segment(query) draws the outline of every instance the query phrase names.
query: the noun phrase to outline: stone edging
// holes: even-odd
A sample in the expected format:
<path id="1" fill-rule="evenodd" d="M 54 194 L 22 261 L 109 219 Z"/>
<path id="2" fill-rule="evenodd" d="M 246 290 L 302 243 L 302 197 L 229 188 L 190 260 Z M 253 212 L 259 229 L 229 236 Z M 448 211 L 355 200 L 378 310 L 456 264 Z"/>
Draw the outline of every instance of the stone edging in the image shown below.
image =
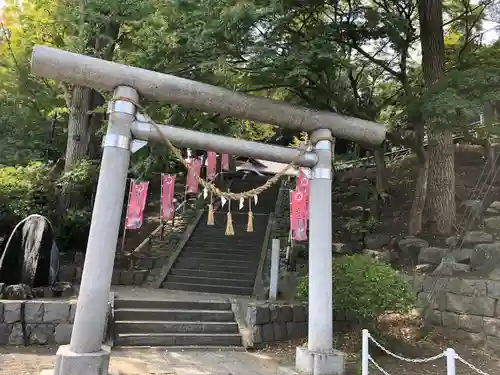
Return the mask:
<path id="1" fill-rule="evenodd" d="M 11 345 L 46 345 L 55 344 L 62 345 L 69 344 L 70 340 L 75 316 L 77 303 L 76 299 L 70 300 L 0 300 L 0 346 Z M 109 305 L 105 328 L 103 336 L 103 342 L 109 342 L 112 328 L 108 325 L 112 320 L 112 305 Z M 110 300 L 111 302 L 113 297 L 111 294 Z"/>
<path id="2" fill-rule="evenodd" d="M 292 304 L 279 302 L 265 302 L 251 301 L 244 299 L 231 299 L 232 307 L 242 338 L 242 344 L 247 349 L 258 349 L 269 343 L 303 338 L 307 337 L 308 325 L 307 321 L 308 307 L 306 303 L 296 303 Z"/>
<path id="3" fill-rule="evenodd" d="M 204 210 L 199 210 L 193 221 L 190 223 L 182 235 L 167 263 L 163 266 L 160 272 L 155 281 L 152 282 L 152 286 L 155 288 L 160 288 L 162 284 L 169 272 L 178 256 L 179 256 L 184 246 L 191 236 L 198 224 L 202 216 L 203 216 Z"/>
<path id="4" fill-rule="evenodd" d="M 456 277 L 435 277 L 426 275 L 406 276 L 405 277 L 412 285 L 417 295 L 420 307 L 424 310 L 427 323 L 452 329 L 457 338 L 470 340 L 476 344 L 484 344 L 496 350 L 500 350 L 500 280 L 476 279 L 464 279 Z"/>

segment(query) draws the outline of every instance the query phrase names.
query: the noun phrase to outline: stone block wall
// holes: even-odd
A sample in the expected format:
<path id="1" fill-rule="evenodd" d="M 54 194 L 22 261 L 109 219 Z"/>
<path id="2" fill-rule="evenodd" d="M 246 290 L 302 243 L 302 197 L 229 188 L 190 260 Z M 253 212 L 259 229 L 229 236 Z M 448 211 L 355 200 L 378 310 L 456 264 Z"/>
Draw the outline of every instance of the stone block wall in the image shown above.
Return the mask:
<path id="1" fill-rule="evenodd" d="M 62 301 L 54 300 L 48 300 L 40 301 L 34 300 L 24 301 L 0 300 L 0 345 L 27 345 L 68 344 L 70 340 L 76 309 L 76 300 L 66 300 Z"/>
<path id="2" fill-rule="evenodd" d="M 478 344 L 485 344 L 497 350 L 500 348 L 500 280 L 478 279 L 466 279 L 455 277 L 436 277 L 426 275 L 409 278 L 413 284 L 421 307 L 427 307 L 426 319 L 431 324 L 453 329 L 458 339 L 466 339 Z"/>
<path id="3" fill-rule="evenodd" d="M 252 344 L 246 346 L 257 348 L 261 347 L 269 343 L 303 338 L 307 337 L 308 330 L 307 315 L 307 304 L 298 303 L 294 304 L 276 303 L 267 303 L 251 302 L 248 306 L 246 313 L 245 324 L 249 330 L 251 336 L 248 341 Z"/>
<path id="4" fill-rule="evenodd" d="M 115 269 L 113 270 L 112 285 L 131 285 L 140 286 L 145 282 L 151 270 L 159 268 L 168 260 L 169 256 L 155 256 L 157 257 L 143 258 L 137 258 L 131 257 L 127 259 L 128 263 L 119 267 L 115 265 Z M 83 269 L 84 253 L 75 253 L 73 254 L 64 254 L 64 263 L 60 266 L 59 277 L 60 280 L 70 282 L 74 284 L 80 284 Z"/>

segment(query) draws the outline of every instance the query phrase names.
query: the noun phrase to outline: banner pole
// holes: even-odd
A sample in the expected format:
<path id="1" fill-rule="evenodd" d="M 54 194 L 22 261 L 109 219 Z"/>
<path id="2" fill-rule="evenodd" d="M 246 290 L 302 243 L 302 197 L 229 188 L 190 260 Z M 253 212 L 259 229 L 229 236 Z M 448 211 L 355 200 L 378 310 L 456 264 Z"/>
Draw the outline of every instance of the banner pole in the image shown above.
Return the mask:
<path id="1" fill-rule="evenodd" d="M 128 218 L 129 210 L 130 200 L 132 188 L 132 179 L 130 179 L 129 188 L 128 198 L 127 202 L 126 215 L 124 225 L 121 248 L 122 252 L 124 251 L 125 242 L 126 232 L 127 216 Z"/>
<path id="2" fill-rule="evenodd" d="M 164 228 L 165 224 L 163 220 L 163 204 L 164 196 L 163 198 L 164 192 L 164 175 L 162 172 L 161 177 L 161 192 L 160 211 L 160 217 L 159 215 L 161 228 L 160 236 L 160 240 L 163 241 L 164 239 Z"/>

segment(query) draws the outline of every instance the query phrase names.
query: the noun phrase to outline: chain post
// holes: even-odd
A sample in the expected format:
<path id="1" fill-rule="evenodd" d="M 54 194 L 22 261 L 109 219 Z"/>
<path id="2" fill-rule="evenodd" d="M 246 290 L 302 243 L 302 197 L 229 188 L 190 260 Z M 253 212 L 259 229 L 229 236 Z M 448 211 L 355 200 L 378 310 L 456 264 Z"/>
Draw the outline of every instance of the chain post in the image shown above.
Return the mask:
<path id="1" fill-rule="evenodd" d="M 447 348 L 445 354 L 446 352 L 446 361 L 447 375 L 455 375 L 456 373 L 456 369 L 455 364 L 456 354 L 455 350 L 451 348 Z"/>

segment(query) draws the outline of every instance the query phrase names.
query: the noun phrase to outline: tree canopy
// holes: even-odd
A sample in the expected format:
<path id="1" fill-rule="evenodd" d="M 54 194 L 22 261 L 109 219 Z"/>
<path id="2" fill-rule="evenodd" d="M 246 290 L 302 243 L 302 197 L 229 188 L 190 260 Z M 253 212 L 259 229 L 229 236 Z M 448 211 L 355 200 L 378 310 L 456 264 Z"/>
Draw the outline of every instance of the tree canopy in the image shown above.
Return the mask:
<path id="1" fill-rule="evenodd" d="M 137 2 L 126 0 L 37 0 L 20 3 L 11 0 L 4 6 L 0 37 L 0 165 L 25 165 L 32 161 L 65 159 L 68 167 L 84 159 L 97 159 L 105 118 L 102 106 L 108 94 L 33 77 L 29 71 L 31 50 L 34 44 L 43 44 L 225 87 L 233 90 L 381 122 L 388 126 L 390 141 L 396 145 L 405 145 L 422 154 L 422 171 L 430 161 L 430 175 L 422 174 L 422 182 L 429 178 L 430 202 L 439 202 L 441 192 L 432 188 L 443 175 L 423 148 L 424 138 L 429 140 L 428 152 L 435 157 L 443 156 L 433 142 L 447 132 L 468 133 L 467 124 L 477 119 L 487 104 L 495 108 L 500 96 L 499 43 L 487 45 L 483 41 L 485 19 L 498 20 L 498 7 L 490 0 L 483 0 L 478 3 L 467 0 L 348 0 L 333 1 L 271 0 L 247 1 L 223 0 L 148 0 Z M 267 141 L 276 133 L 288 133 L 271 126 L 158 103 L 145 103 L 148 112 L 159 121 L 170 121 L 179 126 L 254 140 Z M 133 156 L 132 173 L 144 175 L 154 170 L 169 168 L 175 162 L 162 147 L 150 146 Z M 493 120 L 487 130 L 476 137 L 484 142 L 496 134 Z M 440 224 L 431 223 L 438 232 L 450 232 L 453 222 L 441 220 Z M 454 206 L 430 209 L 430 214 L 449 215 Z M 443 45 L 438 47 L 428 35 L 441 35 Z M 419 232 L 422 225 L 416 225 L 413 230 Z"/>

